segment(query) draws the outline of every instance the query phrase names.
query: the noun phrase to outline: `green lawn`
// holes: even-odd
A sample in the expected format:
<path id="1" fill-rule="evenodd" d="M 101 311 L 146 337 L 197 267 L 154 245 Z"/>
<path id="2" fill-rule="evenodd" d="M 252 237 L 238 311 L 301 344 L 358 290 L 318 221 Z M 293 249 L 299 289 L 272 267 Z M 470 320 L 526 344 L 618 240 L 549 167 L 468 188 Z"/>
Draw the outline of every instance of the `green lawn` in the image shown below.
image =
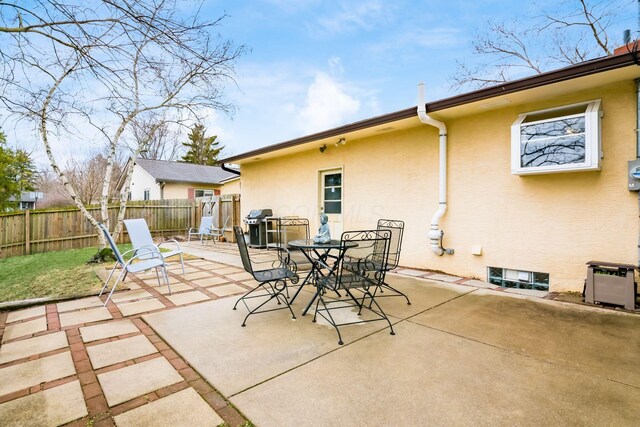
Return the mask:
<path id="1" fill-rule="evenodd" d="M 13 301 L 35 298 L 46 297 L 68 296 L 100 291 L 102 284 L 93 271 L 98 265 L 85 263 L 96 253 L 96 248 L 85 248 L 72 250 L 14 257 L 0 260 L 0 302 Z M 122 252 L 131 249 L 131 244 L 118 246 Z"/>

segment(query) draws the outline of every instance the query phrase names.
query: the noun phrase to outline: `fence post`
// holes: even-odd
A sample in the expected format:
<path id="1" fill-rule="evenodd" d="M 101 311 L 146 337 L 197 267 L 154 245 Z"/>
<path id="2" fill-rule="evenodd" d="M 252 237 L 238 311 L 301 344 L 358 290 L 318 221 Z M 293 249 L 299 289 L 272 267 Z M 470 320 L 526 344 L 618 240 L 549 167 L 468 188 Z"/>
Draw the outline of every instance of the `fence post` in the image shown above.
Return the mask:
<path id="1" fill-rule="evenodd" d="M 25 241 L 25 255 L 29 255 L 30 253 L 30 210 L 26 208 L 24 218 Z"/>

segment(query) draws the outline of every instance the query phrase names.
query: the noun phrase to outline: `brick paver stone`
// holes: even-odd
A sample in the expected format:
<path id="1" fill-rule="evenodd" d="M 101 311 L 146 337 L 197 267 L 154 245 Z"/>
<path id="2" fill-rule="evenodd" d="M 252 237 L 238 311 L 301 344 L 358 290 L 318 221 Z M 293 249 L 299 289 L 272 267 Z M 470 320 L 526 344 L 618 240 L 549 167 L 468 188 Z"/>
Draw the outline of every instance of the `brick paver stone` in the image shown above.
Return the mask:
<path id="1" fill-rule="evenodd" d="M 132 302 L 127 302 L 116 304 L 118 308 L 124 316 L 128 316 L 158 309 L 165 308 L 165 305 L 161 302 L 155 299 L 147 299 L 149 300 L 144 300 Z"/>
<path id="2" fill-rule="evenodd" d="M 199 291 L 192 291 L 194 292 L 189 292 L 172 295 L 167 295 L 167 299 L 168 299 L 172 302 L 177 305 L 182 305 L 200 301 L 209 300 L 208 296 Z"/>
<path id="3" fill-rule="evenodd" d="M 166 425 L 174 427 L 185 426 L 216 426 L 222 424 L 224 420 L 200 397 L 196 391 L 191 388 L 183 390 L 129 411 L 123 413 L 114 417 L 115 422 L 119 427 L 123 427 L 145 425 Z"/>
<path id="4" fill-rule="evenodd" d="M 59 314 L 60 322 L 62 327 L 93 322 L 111 319 L 113 318 L 109 311 L 106 307 L 99 307 L 97 308 L 93 308 L 64 313 Z"/>
<path id="5" fill-rule="evenodd" d="M 0 349 L 0 364 L 2 364 L 30 356 L 69 346 L 68 345 L 68 340 L 65 332 L 56 332 L 50 334 L 9 343 L 3 345 Z"/>
<path id="6" fill-rule="evenodd" d="M 89 308 L 100 307 L 103 303 L 98 297 L 94 296 L 94 297 L 85 298 L 58 303 L 57 306 L 58 313 L 61 313 L 80 309 Z"/>
<path id="7" fill-rule="evenodd" d="M 76 373 L 70 351 L 58 354 L 19 364 L 10 366 L 0 369 L 0 395 L 4 395 L 36 385 L 66 377 Z"/>
<path id="8" fill-rule="evenodd" d="M 139 331 L 135 325 L 129 320 L 120 320 L 122 321 L 111 322 L 103 324 L 79 328 L 83 342 L 89 342 L 105 338 L 108 338 L 131 333 L 137 332 Z"/>
<path id="9" fill-rule="evenodd" d="M 124 368 L 111 371 L 98 375 L 98 379 L 101 385 L 109 406 L 114 406 L 155 390 L 183 381 L 182 377 L 171 365 L 166 359 L 160 357 L 152 360 L 132 365 Z"/>
<path id="10" fill-rule="evenodd" d="M 86 349 L 94 369 L 98 369 L 110 365 L 150 354 L 157 352 L 156 348 L 144 335 L 140 335 L 128 338 L 97 345 L 87 347 Z"/>
<path id="11" fill-rule="evenodd" d="M 47 330 L 47 324 L 46 317 L 41 317 L 36 319 L 24 322 L 6 326 L 5 331 L 3 337 L 3 342 L 16 338 L 29 335 Z"/>
<path id="12" fill-rule="evenodd" d="M 44 305 L 39 306 L 22 310 L 14 311 L 9 313 L 7 319 L 7 323 L 9 323 L 34 317 L 41 316 L 46 314 L 46 310 Z"/>
<path id="13" fill-rule="evenodd" d="M 11 401 L 0 405 L 0 418 L 4 427 L 23 426 L 48 426 L 61 425 L 88 415 L 79 381 L 74 381 L 69 383 Z"/>

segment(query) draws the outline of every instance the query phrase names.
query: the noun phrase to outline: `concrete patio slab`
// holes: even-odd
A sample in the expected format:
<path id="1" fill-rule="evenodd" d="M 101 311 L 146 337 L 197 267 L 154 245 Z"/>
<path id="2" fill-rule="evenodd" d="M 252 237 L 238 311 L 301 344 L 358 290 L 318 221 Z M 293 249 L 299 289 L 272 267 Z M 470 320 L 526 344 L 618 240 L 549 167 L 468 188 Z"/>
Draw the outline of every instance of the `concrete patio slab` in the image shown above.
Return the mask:
<path id="1" fill-rule="evenodd" d="M 63 302 L 57 304 L 57 311 L 60 313 L 87 308 L 98 307 L 102 306 L 103 302 L 97 297 L 88 297 L 90 298 L 85 298 Z"/>
<path id="2" fill-rule="evenodd" d="M 113 318 L 109 311 L 106 307 L 100 307 L 96 308 L 92 308 L 59 314 L 60 324 L 62 327 L 99 321 Z"/>
<path id="3" fill-rule="evenodd" d="M 207 300 L 211 299 L 206 295 L 199 291 L 193 291 L 191 292 L 186 292 L 178 294 L 171 295 L 167 295 L 166 298 L 176 305 L 183 305 L 187 304 Z"/>
<path id="4" fill-rule="evenodd" d="M 152 343 L 144 335 L 141 335 L 128 338 L 97 345 L 87 347 L 87 352 L 92 364 L 93 368 L 97 369 L 117 363 L 154 353 L 158 351 Z"/>
<path id="5" fill-rule="evenodd" d="M 23 358 L 69 346 L 65 331 L 61 331 L 41 336 L 13 342 L 5 344 L 0 348 L 0 364 L 6 363 Z"/>
<path id="6" fill-rule="evenodd" d="M 246 272 L 240 272 L 242 273 L 226 274 L 227 278 L 232 280 L 235 281 L 240 281 L 253 279 L 252 275 Z"/>
<path id="7" fill-rule="evenodd" d="M 426 279 L 419 279 L 393 274 L 386 276 L 386 282 L 393 287 L 405 293 L 411 301 L 412 305 L 407 305 L 406 300 L 401 296 L 395 296 L 391 297 L 385 295 L 392 295 L 392 292 L 386 291 L 380 296 L 375 299 L 388 316 L 392 316 L 396 318 L 406 318 L 417 314 L 423 311 L 459 297 L 464 294 L 476 290 L 472 287 L 440 282 L 433 282 Z"/>
<path id="8" fill-rule="evenodd" d="M 502 291 L 509 293 L 518 295 L 531 296 L 537 297 L 541 298 L 548 294 L 548 291 L 535 290 L 531 289 L 524 289 L 506 288 L 502 288 Z"/>
<path id="9" fill-rule="evenodd" d="M 420 270 L 404 269 L 399 269 L 394 271 L 395 273 L 413 277 L 417 277 L 422 276 L 427 274 L 428 272 Z"/>
<path id="10" fill-rule="evenodd" d="M 116 304 L 116 305 L 123 315 L 124 316 L 128 316 L 163 308 L 166 306 L 161 302 L 155 299 L 146 299 L 148 300 L 143 300 L 131 302 L 124 302 Z"/>
<path id="11" fill-rule="evenodd" d="M 182 377 L 165 358 L 159 357 L 154 359 L 112 371 L 101 374 L 97 376 L 109 406 L 113 406 L 158 389 L 183 381 Z"/>
<path id="12" fill-rule="evenodd" d="M 583 371 L 640 387 L 640 316 L 605 311 L 581 306 L 513 296 L 486 290 L 479 290 L 414 317 L 412 321 L 432 328 L 467 337 L 488 344 L 569 368 Z"/>
<path id="13" fill-rule="evenodd" d="M 172 293 L 176 292 L 180 292 L 188 290 L 193 290 L 193 287 L 187 284 L 183 283 L 172 283 L 171 286 L 171 291 Z M 169 290 L 167 286 L 164 286 L 156 289 L 158 292 L 164 295 L 168 295 L 169 294 Z"/>
<path id="14" fill-rule="evenodd" d="M 47 324 L 46 317 L 42 317 L 24 322 L 6 326 L 2 341 L 5 342 L 12 339 L 29 335 L 47 330 Z"/>
<path id="15" fill-rule="evenodd" d="M 240 326 L 247 312 L 241 305 L 236 311 L 231 310 L 237 298 L 225 298 L 192 306 L 144 316 L 145 321 L 215 387 L 227 396 L 234 394 L 338 348 L 338 338 L 334 328 L 312 322 L 312 315 L 301 317 L 301 311 L 308 300 L 306 296 L 297 299 L 293 307 L 298 319 L 293 321 L 287 309 L 252 315 L 244 328 Z M 347 343 L 361 338 L 386 326 L 385 322 L 376 322 L 343 329 L 343 341 Z"/>
<path id="16" fill-rule="evenodd" d="M 79 381 L 74 381 L 62 385 L 17 399 L 0 405 L 0 418 L 4 427 L 23 426 L 53 426 L 62 425 L 88 415 Z"/>
<path id="17" fill-rule="evenodd" d="M 207 426 L 218 426 L 224 422 L 222 418 L 207 404 L 193 388 L 188 388 L 181 391 L 113 417 L 118 427 L 154 426 L 158 426 L 162 425 L 176 427 Z"/>
<path id="18" fill-rule="evenodd" d="M 220 297 L 223 297 L 231 295 L 236 295 L 244 293 L 247 291 L 246 289 L 234 284 L 229 284 L 227 285 L 222 285 L 214 286 L 206 288 L 211 292 Z"/>
<path id="19" fill-rule="evenodd" d="M 430 329 L 406 321 L 397 325 L 398 333 L 395 337 L 379 332 L 232 397 L 231 401 L 258 426 L 374 425 L 416 425 L 428 423 L 435 425 L 560 425 L 569 422 L 578 425 L 632 425 L 640 422 L 640 412 L 634 409 L 640 396 L 640 390 L 598 377 L 587 375 L 460 337 Z M 290 400 L 295 395 L 295 406 Z M 588 401 L 589 410 L 584 409 Z"/>
<path id="20" fill-rule="evenodd" d="M 241 273 L 245 271 L 238 268 L 232 267 L 226 267 L 224 268 L 218 269 L 215 271 L 218 275 L 219 274 L 227 276 L 232 274 Z"/>
<path id="21" fill-rule="evenodd" d="M 180 276 L 187 280 L 191 281 L 197 279 L 206 278 L 204 277 L 209 277 L 212 275 L 208 272 L 204 271 L 196 271 L 198 272 L 188 273 L 187 274 Z"/>
<path id="22" fill-rule="evenodd" d="M 140 299 L 151 298 L 152 294 L 147 291 L 143 289 L 128 291 L 124 292 L 120 292 L 114 293 L 110 301 L 115 303 Z M 157 282 L 155 282 L 155 286 L 157 287 Z M 153 284 L 150 286 L 154 286 Z"/>
<path id="23" fill-rule="evenodd" d="M 136 326 L 129 320 L 120 320 L 122 321 L 111 322 L 103 324 L 79 328 L 81 335 L 84 342 L 89 342 L 101 339 L 108 338 L 131 333 L 139 332 Z"/>
<path id="24" fill-rule="evenodd" d="M 206 287 L 230 282 L 230 279 L 229 279 L 225 277 L 210 277 L 210 278 L 194 280 L 193 283 L 199 285 L 197 286 Z"/>
<path id="25" fill-rule="evenodd" d="M 7 319 L 7 323 L 9 323 L 27 319 L 38 316 L 43 316 L 47 313 L 44 305 L 31 308 L 15 311 L 9 313 Z"/>
<path id="26" fill-rule="evenodd" d="M 466 285 L 473 286 L 478 288 L 482 288 L 493 289 L 499 286 L 483 281 L 474 279 L 470 279 L 463 282 L 462 283 Z"/>
<path id="27" fill-rule="evenodd" d="M 58 354 L 15 365 L 13 365 L 0 369 L 0 396 L 4 395 L 42 383 L 57 380 L 75 374 L 75 370 L 70 351 Z"/>
<path id="28" fill-rule="evenodd" d="M 456 282 L 461 279 L 461 277 L 448 275 L 444 274 L 432 274 L 428 276 L 425 277 L 431 280 L 435 280 L 447 282 L 451 283 Z"/>

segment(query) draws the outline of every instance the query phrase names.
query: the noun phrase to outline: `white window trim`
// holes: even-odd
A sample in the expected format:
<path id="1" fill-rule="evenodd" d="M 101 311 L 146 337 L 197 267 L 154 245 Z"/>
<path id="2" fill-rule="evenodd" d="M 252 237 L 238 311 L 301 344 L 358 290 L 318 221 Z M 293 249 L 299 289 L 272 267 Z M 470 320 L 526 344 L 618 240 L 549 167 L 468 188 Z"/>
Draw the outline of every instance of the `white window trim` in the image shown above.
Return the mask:
<path id="1" fill-rule="evenodd" d="M 211 189 L 205 189 L 195 188 L 194 191 L 194 197 L 211 197 L 215 196 L 215 190 Z M 197 191 L 201 191 L 203 192 L 203 196 L 195 196 L 195 192 Z M 212 194 L 208 195 L 205 195 L 206 192 L 210 192 Z"/>
<path id="2" fill-rule="evenodd" d="M 600 170 L 601 148 L 601 132 L 600 119 L 601 113 L 600 108 L 601 100 L 598 99 L 589 101 L 520 114 L 511 127 L 511 174 L 520 175 L 555 173 L 597 170 Z M 557 120 L 563 118 L 585 116 L 585 161 L 582 163 L 576 163 L 561 165 L 526 167 L 521 166 L 520 148 L 521 141 L 520 128 L 527 116 L 554 112 L 557 111 L 559 115 L 556 117 L 537 121 L 527 122 L 526 125 L 540 123 Z M 566 111 L 579 106 L 587 106 L 584 113 L 562 115 L 562 111 Z"/>

